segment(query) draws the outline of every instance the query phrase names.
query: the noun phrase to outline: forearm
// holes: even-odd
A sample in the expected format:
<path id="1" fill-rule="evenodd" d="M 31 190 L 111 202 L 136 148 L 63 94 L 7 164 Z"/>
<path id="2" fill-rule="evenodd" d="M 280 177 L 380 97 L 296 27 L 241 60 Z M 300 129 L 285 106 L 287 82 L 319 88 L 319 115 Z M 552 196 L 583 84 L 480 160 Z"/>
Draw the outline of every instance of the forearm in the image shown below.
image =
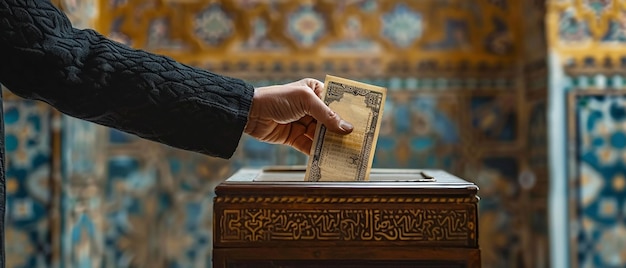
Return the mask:
<path id="1" fill-rule="evenodd" d="M 168 58 L 133 49 L 112 41 L 91 30 L 79 30 L 72 28 L 67 18 L 47 1 L 0 0 L 0 57 L 4 63 L 0 67 L 0 81 L 16 94 L 26 98 L 42 100 L 49 103 L 62 112 L 72 116 L 119 129 L 152 140 L 185 149 L 222 157 L 230 157 L 235 149 L 245 126 L 253 95 L 253 87 L 240 80 L 216 75 L 203 70 L 183 65 Z"/>

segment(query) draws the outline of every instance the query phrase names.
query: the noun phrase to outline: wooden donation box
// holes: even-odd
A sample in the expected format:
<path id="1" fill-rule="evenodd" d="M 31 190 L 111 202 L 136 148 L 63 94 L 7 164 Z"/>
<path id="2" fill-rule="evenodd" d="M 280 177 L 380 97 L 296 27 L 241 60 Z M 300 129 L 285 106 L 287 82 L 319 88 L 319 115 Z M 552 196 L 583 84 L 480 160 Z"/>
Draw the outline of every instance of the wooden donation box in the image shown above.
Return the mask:
<path id="1" fill-rule="evenodd" d="M 304 169 L 269 169 L 242 169 L 217 187 L 214 208 L 214 234 L 213 267 L 248 267 L 252 268 L 279 267 L 480 267 L 480 252 L 478 242 L 477 196 L 478 186 L 439 170 L 402 170 L 372 169 L 369 182 L 304 182 Z"/>

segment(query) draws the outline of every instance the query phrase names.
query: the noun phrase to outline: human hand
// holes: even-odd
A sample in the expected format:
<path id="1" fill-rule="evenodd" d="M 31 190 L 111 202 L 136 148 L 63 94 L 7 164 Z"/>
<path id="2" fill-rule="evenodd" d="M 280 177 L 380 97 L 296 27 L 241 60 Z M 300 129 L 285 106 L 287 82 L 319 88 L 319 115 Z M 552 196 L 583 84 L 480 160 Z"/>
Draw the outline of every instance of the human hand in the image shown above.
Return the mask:
<path id="1" fill-rule="evenodd" d="M 353 125 L 343 120 L 320 99 L 324 86 L 322 82 L 309 78 L 288 84 L 256 88 L 246 126 L 244 132 L 255 138 L 268 143 L 283 144 L 291 146 L 305 154 L 309 154 L 314 136 L 316 127 L 318 121 L 325 125 L 328 130 L 340 134 L 347 134 L 353 131 Z"/>

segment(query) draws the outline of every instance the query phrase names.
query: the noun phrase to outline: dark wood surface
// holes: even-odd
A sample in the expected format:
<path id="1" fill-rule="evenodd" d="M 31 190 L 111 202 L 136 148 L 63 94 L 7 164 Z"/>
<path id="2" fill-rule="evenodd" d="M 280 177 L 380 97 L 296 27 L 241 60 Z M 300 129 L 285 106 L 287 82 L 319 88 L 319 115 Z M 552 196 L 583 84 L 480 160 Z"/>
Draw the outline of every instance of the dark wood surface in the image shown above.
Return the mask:
<path id="1" fill-rule="evenodd" d="M 344 248 L 340 247 L 322 248 L 312 247 L 308 248 L 251 248 L 215 249 L 214 267 L 249 267 L 253 268 L 270 267 L 350 267 L 458 267 L 480 267 L 480 253 L 478 249 L 436 249 L 417 247 L 380 247 Z"/>
<path id="2" fill-rule="evenodd" d="M 480 253 L 478 244 L 477 193 L 479 187 L 442 171 L 434 170 L 381 170 L 373 172 L 369 182 L 304 182 L 304 171 L 293 169 L 284 171 L 253 169 L 243 169 L 217 187 L 214 208 L 214 267 L 480 267 Z M 424 180 L 422 172 L 436 180 Z"/>

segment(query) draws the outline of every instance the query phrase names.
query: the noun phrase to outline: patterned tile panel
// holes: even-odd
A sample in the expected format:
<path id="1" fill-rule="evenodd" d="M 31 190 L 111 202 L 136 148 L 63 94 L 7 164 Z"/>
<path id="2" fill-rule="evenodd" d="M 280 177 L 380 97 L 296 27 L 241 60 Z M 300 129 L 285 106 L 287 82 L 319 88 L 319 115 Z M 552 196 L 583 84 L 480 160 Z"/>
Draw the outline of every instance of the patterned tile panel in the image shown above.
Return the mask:
<path id="1" fill-rule="evenodd" d="M 51 253 L 50 242 L 51 231 L 50 218 L 52 211 L 50 207 L 51 197 L 50 181 L 51 177 L 50 166 L 51 151 L 50 146 L 51 135 L 50 128 L 50 120 L 51 110 L 45 105 L 31 101 L 11 100 L 3 102 L 4 112 L 6 159 L 6 189 L 7 193 L 5 237 L 6 245 L 6 266 L 10 268 L 47 267 L 51 266 Z"/>
<path id="2" fill-rule="evenodd" d="M 560 16 L 559 30 L 559 35 L 560 39 L 564 42 L 570 42 L 574 43 L 588 41 L 591 39 L 591 34 L 587 22 L 576 18 L 574 9 L 568 9 L 563 12 Z"/>
<path id="3" fill-rule="evenodd" d="M 199 12 L 196 16 L 194 22 L 194 30 L 197 37 L 208 45 L 213 46 L 219 45 L 233 34 L 234 28 L 233 22 L 230 15 L 223 10 L 220 4 L 212 4 L 206 9 Z"/>
<path id="4" fill-rule="evenodd" d="M 264 18 L 259 18 L 257 17 L 250 21 L 251 34 L 241 45 L 241 50 L 246 51 L 285 51 L 285 46 L 272 39 L 269 35 L 268 20 Z"/>
<path id="5" fill-rule="evenodd" d="M 411 45 L 417 38 L 421 37 L 423 29 L 423 19 L 421 14 L 412 10 L 404 4 L 397 4 L 391 12 L 382 15 L 382 35 L 398 47 L 405 48 Z"/>
<path id="6" fill-rule="evenodd" d="M 298 7 L 295 11 L 288 15 L 287 20 L 287 31 L 292 38 L 302 47 L 309 47 L 315 44 L 327 31 L 326 21 L 323 14 L 316 10 L 312 4 L 307 4 Z"/>
<path id="7" fill-rule="evenodd" d="M 624 223 L 624 193 L 621 185 L 624 177 L 623 138 L 624 84 L 624 67 L 626 51 L 625 40 L 623 33 L 626 2 L 611 0 L 566 0 L 556 1 L 548 1 L 547 28 L 553 62 L 551 84 L 557 87 L 551 89 L 555 98 L 549 101 L 553 107 L 568 107 L 567 109 L 551 111 L 553 117 L 569 118 L 567 122 L 559 122 L 550 126 L 550 132 L 556 135 L 550 142 L 556 144 L 553 148 L 564 148 L 561 152 L 553 150 L 549 159 L 556 163 L 567 163 L 567 165 L 552 167 L 553 185 L 564 185 L 563 194 L 568 200 L 554 200 L 551 206 L 558 210 L 564 210 L 569 213 L 568 228 L 551 230 L 560 240 L 554 242 L 554 262 L 569 267 L 622 267 L 626 265 L 625 241 L 623 237 Z M 556 189 L 555 193 L 561 193 L 560 189 Z"/>
<path id="8" fill-rule="evenodd" d="M 102 165 L 102 150 L 104 142 L 101 138 L 103 128 L 94 124 L 65 116 L 62 122 L 62 171 L 63 175 L 62 182 L 62 225 L 61 234 L 62 255 L 61 265 L 69 267 L 89 267 L 102 262 L 104 219 L 102 215 L 103 200 L 102 196 L 103 176 L 105 171 Z"/>
<path id="9" fill-rule="evenodd" d="M 570 137 L 575 137 L 570 142 L 574 143 L 576 150 L 571 159 L 574 170 L 571 175 L 571 182 L 572 188 L 570 200 L 571 204 L 571 243 L 570 254 L 571 262 L 580 267 L 621 267 L 626 265 L 626 190 L 626 94 L 606 95 L 600 93 L 590 94 L 583 94 L 572 93 L 571 109 L 575 133 L 570 133 Z"/>
<path id="10" fill-rule="evenodd" d="M 582 2 L 584 8 L 592 12 L 598 17 L 602 16 L 602 14 L 608 10 L 616 1 L 612 0 L 583 0 Z"/>
<path id="11" fill-rule="evenodd" d="M 611 20 L 608 28 L 605 34 L 602 38 L 602 42 L 621 43 L 626 43 L 626 11 L 622 11 L 618 19 Z"/>
<path id="12" fill-rule="evenodd" d="M 459 126 L 459 113 L 462 104 L 460 99 L 452 94 L 411 94 L 393 93 L 388 95 L 374 161 L 374 167 L 400 168 L 435 167 L 458 171 L 459 151 L 462 138 Z"/>
<path id="13" fill-rule="evenodd" d="M 439 1 L 384 1 L 366 0 L 344 1 L 245 1 L 169 0 L 165 2 L 150 0 L 141 2 L 125 1 L 101 1 L 97 27 L 102 33 L 137 47 L 152 49 L 192 64 L 206 67 L 212 70 L 254 80 L 270 77 L 299 77 L 306 73 L 321 76 L 329 72 L 337 72 L 364 77 L 383 76 L 387 71 L 407 76 L 420 68 L 414 62 L 441 62 L 463 71 L 465 65 L 472 67 L 490 66 L 500 70 L 511 68 L 520 49 L 515 45 L 522 41 L 521 28 L 515 23 L 517 15 L 511 16 L 510 6 L 519 4 L 514 1 L 465 1 L 461 0 Z M 391 69 L 395 64 L 408 64 L 403 72 Z M 339 67 L 339 70 L 327 70 L 328 65 Z M 342 62 L 338 62 L 337 53 L 341 53 Z M 452 51 L 456 56 L 448 57 Z"/>
<path id="14" fill-rule="evenodd" d="M 512 95 L 502 94 L 491 96 L 473 96 L 470 101 L 471 115 L 471 125 L 477 135 L 477 140 L 494 141 L 514 141 L 517 139 L 518 125 L 518 111 L 516 105 L 516 98 Z"/>
<path id="15" fill-rule="evenodd" d="M 65 215 L 64 251 L 66 256 L 65 265 L 72 267 L 159 267 L 205 267 L 211 260 L 212 201 L 214 185 L 232 173 L 229 161 L 178 150 L 151 142 L 114 130 L 107 129 L 80 121 L 66 121 L 64 130 L 67 136 L 64 150 L 74 156 L 84 159 L 84 163 L 72 161 L 65 164 L 69 180 L 68 184 L 76 189 L 65 197 L 69 209 Z M 88 142 L 102 146 L 88 146 L 79 142 L 92 139 L 105 140 L 107 143 Z"/>
<path id="16" fill-rule="evenodd" d="M 622 44 L 626 41 L 622 32 L 626 28 L 624 20 L 626 12 L 626 2 L 613 0 L 589 0 L 567 1 L 553 1 L 548 1 L 548 13 L 547 26 L 550 46 L 562 56 L 561 60 L 566 61 L 572 60 L 576 62 L 583 63 L 586 59 L 591 58 L 601 61 L 605 60 L 614 61 L 626 51 L 626 47 Z M 595 73 L 604 71 L 596 70 Z"/>

